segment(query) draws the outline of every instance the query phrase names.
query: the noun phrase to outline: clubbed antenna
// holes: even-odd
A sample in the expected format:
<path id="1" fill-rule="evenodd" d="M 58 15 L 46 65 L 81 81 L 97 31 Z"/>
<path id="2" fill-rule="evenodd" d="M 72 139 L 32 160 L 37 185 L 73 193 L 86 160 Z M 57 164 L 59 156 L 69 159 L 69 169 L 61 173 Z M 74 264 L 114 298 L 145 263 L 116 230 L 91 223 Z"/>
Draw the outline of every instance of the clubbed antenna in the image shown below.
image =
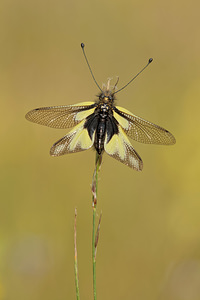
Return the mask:
<path id="1" fill-rule="evenodd" d="M 81 43 L 81 47 L 83 51 L 84 56 L 88 66 L 91 74 L 95 83 L 101 92 L 104 92 L 102 90 L 98 84 L 94 76 L 91 68 L 85 53 L 84 46 L 85 48 L 85 44 L 83 43 Z"/>
<path id="2" fill-rule="evenodd" d="M 150 58 L 148 61 L 147 65 L 135 76 L 124 86 L 122 88 L 115 92 L 113 93 L 115 94 L 119 92 L 128 86 L 135 78 L 139 76 L 139 74 L 141 74 L 149 65 L 153 60 L 153 58 Z"/>

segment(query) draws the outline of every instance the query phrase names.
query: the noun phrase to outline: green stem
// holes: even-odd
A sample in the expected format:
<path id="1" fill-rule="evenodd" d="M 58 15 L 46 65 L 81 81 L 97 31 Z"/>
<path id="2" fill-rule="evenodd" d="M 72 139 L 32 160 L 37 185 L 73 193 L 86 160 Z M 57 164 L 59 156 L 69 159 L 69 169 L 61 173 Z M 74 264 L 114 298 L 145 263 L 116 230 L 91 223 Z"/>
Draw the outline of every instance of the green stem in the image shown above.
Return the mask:
<path id="1" fill-rule="evenodd" d="M 96 221 L 96 216 L 97 198 L 98 179 L 98 174 L 101 163 L 102 157 L 97 154 L 96 155 L 96 162 L 95 169 L 93 177 L 92 188 L 93 197 L 92 198 L 93 217 L 93 223 L 92 242 L 92 252 L 93 270 L 93 292 L 94 300 L 98 299 L 97 298 L 96 291 L 96 247 L 97 249 L 96 240 L 96 233 L 95 229 Z"/>
<path id="2" fill-rule="evenodd" d="M 76 227 L 77 211 L 77 209 L 75 209 L 75 215 L 74 230 L 74 243 L 75 255 L 74 259 L 75 258 L 74 264 L 75 270 L 75 278 L 76 294 L 76 299 L 79 300 L 80 298 L 79 291 L 79 287 L 78 272 L 77 254 L 77 244 L 76 231 L 77 233 Z"/>
<path id="3" fill-rule="evenodd" d="M 93 268 L 93 292 L 94 300 L 98 299 L 96 297 L 96 265 L 95 248 L 95 228 L 96 212 L 96 207 L 93 206 L 93 229 L 92 246 L 92 252 Z"/>

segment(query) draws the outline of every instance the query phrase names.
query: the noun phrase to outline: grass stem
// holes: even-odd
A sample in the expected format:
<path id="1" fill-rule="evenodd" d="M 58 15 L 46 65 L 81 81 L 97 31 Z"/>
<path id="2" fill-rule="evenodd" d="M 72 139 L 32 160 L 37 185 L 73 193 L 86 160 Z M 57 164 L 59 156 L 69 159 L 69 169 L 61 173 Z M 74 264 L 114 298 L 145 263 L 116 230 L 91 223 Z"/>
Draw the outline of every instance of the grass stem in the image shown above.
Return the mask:
<path id="1" fill-rule="evenodd" d="M 77 217 L 77 210 L 75 207 L 75 214 L 74 231 L 74 246 L 75 254 L 74 258 L 75 260 L 74 259 L 75 274 L 75 278 L 76 294 L 76 299 L 79 300 L 80 298 L 79 291 L 79 287 L 78 270 L 77 253 L 77 223 L 76 225 Z"/>
<path id="2" fill-rule="evenodd" d="M 92 252 L 93 272 L 93 294 L 94 300 L 98 299 L 97 298 L 96 287 L 96 255 L 99 232 L 101 217 L 100 218 L 98 228 L 96 233 L 95 225 L 96 227 L 96 214 L 97 202 L 97 198 L 98 178 L 98 173 L 101 165 L 102 157 L 102 156 L 97 153 L 96 156 L 95 170 L 93 175 L 92 188 L 92 200 L 93 216 L 93 220 L 92 239 Z"/>

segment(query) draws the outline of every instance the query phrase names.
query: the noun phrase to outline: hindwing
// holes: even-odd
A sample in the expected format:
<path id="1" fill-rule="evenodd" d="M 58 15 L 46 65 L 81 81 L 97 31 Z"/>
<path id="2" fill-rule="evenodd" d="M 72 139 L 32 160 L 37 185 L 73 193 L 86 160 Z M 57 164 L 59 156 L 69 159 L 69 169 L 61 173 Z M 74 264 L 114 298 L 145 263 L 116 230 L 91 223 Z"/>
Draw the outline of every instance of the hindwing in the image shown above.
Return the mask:
<path id="1" fill-rule="evenodd" d="M 136 171 L 141 171 L 143 167 L 143 163 L 142 160 L 129 141 L 126 135 L 120 125 L 118 125 L 118 133 L 112 135 L 111 139 L 109 139 L 109 137 L 107 133 L 106 134 L 104 144 L 104 148 L 107 154 L 118 160 L 133 169 L 138 170 Z"/>
<path id="2" fill-rule="evenodd" d="M 92 147 L 94 142 L 94 132 L 93 135 L 89 136 L 88 131 L 85 127 L 84 129 L 85 120 L 83 120 L 77 125 L 66 135 L 55 143 L 51 148 L 50 151 L 50 155 L 53 156 L 60 156 L 65 154 L 79 152 L 85 150 L 86 150 Z"/>

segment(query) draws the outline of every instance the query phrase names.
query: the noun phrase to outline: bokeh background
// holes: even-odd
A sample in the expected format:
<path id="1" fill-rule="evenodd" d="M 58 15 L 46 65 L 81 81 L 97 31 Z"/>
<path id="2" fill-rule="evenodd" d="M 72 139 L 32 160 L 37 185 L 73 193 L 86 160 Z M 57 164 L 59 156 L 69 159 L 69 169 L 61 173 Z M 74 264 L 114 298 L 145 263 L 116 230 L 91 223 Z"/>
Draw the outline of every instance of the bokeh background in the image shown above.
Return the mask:
<path id="1" fill-rule="evenodd" d="M 97 258 L 97 287 L 98 299 L 179 300 L 200 300 L 200 190 L 199 186 L 200 172 L 200 117 L 200 40 L 199 1 L 163 1 L 127 0 L 103 1 L 91 0 L 82 1 L 0 0 L 0 99 L 1 165 L 0 180 L 1 190 L 0 213 L 0 300 L 34 300 L 75 299 L 73 230 L 75 206 L 78 211 L 77 229 L 78 241 L 78 257 L 81 299 L 92 300 L 92 272 L 91 249 L 92 224 L 91 192 L 90 187 L 94 166 L 95 154 L 93 150 L 57 158 L 49 157 L 49 150 L 52 144 L 66 134 L 67 130 L 57 130 L 26 122 L 24 115 L 31 109 L 42 106 L 74 104 L 83 101 L 93 101 L 98 91 L 91 77 L 81 51 L 80 43 L 85 42 L 87 55 L 99 85 L 105 83 L 108 77 L 120 77 L 119 89 L 146 64 L 149 57 L 153 57 L 154 61 L 147 70 L 126 89 L 117 95 L 119 105 L 148 120 L 165 127 L 175 135 L 177 142 L 175 146 L 162 146 L 146 145 L 133 142 L 134 147 L 144 160 L 144 171 L 138 173 L 104 154 L 99 184 L 98 213 L 103 212 Z"/>

